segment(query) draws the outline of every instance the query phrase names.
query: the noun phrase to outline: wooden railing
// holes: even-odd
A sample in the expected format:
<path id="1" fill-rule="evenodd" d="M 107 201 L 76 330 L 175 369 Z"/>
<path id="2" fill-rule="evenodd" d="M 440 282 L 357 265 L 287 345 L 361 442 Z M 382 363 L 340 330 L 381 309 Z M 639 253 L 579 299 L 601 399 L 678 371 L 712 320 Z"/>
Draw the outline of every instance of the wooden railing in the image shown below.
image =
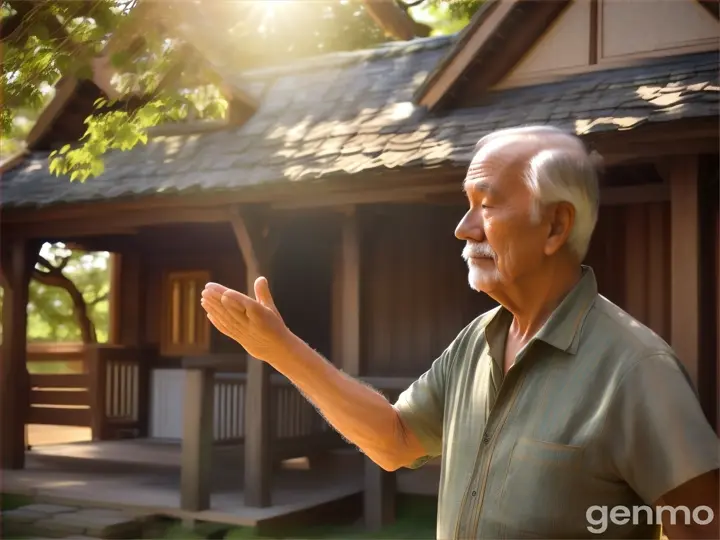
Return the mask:
<path id="1" fill-rule="evenodd" d="M 148 383 L 148 371 L 145 351 L 141 349 L 107 345 L 93 345 L 86 348 L 86 358 L 89 374 L 92 380 L 93 438 L 97 440 L 127 437 L 136 437 L 146 435 L 147 427 Z"/>
<path id="2" fill-rule="evenodd" d="M 93 440 L 145 435 L 146 429 L 148 392 L 147 387 L 147 373 L 144 350 L 101 344 L 86 345 L 80 344 L 29 344 L 28 349 L 28 370 L 30 374 L 30 408 L 27 423 L 36 424 L 91 427 Z"/>
<path id="3" fill-rule="evenodd" d="M 82 344 L 69 343 L 65 344 L 43 343 L 30 343 L 28 347 L 27 357 L 30 385 L 30 406 L 28 414 L 28 423 L 36 424 L 72 426 L 89 426 L 92 420 L 91 399 L 91 380 L 85 368 L 85 350 Z"/>
<path id="4" fill-rule="evenodd" d="M 311 405 L 287 379 L 279 375 L 271 376 L 273 415 L 273 439 L 284 443 L 277 445 L 278 451 L 284 454 L 283 447 L 285 442 L 291 440 L 303 440 L 312 445 L 312 437 L 331 431 L 330 427 Z M 214 390 L 214 438 L 216 442 L 240 442 L 244 437 L 244 409 L 246 382 L 246 375 L 242 373 L 217 373 L 215 377 Z"/>

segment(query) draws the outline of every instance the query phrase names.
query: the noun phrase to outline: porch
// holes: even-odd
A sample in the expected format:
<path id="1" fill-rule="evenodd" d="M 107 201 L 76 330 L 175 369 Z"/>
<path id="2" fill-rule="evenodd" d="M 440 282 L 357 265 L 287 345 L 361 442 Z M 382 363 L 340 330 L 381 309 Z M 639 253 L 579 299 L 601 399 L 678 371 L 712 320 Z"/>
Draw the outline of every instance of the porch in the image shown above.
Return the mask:
<path id="1" fill-rule="evenodd" d="M 356 451 L 340 451 L 330 454 L 329 458 L 311 465 L 307 458 L 290 459 L 277 464 L 273 472 L 273 505 L 268 507 L 250 507 L 244 503 L 244 476 L 241 444 L 219 445 L 213 449 L 210 483 L 212 490 L 209 510 L 193 511 L 182 508 L 180 492 L 182 480 L 181 470 L 182 452 L 180 443 L 145 439 L 74 443 L 41 446 L 27 452 L 25 469 L 3 471 L 3 489 L 7 492 L 30 495 L 39 501 L 120 509 L 141 515 L 154 514 L 182 519 L 213 521 L 241 526 L 263 526 L 289 516 L 296 520 L 303 513 L 321 514 L 328 511 L 341 511 L 351 520 L 361 517 L 363 482 L 363 458 Z"/>

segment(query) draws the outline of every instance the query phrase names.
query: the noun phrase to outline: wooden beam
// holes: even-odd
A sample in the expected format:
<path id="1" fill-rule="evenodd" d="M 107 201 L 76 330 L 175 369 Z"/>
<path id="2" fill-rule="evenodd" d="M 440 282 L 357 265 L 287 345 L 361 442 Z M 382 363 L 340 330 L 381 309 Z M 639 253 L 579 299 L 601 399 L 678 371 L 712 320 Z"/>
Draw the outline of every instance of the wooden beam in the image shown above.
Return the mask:
<path id="1" fill-rule="evenodd" d="M 145 285 L 143 278 L 143 259 L 137 251 L 128 251 L 117 256 L 120 268 L 120 280 L 118 295 L 120 302 L 117 313 L 120 317 L 118 340 L 123 346 L 136 347 L 141 344 L 145 319 L 143 305 L 143 289 Z"/>
<path id="2" fill-rule="evenodd" d="M 248 189 L 230 190 L 220 193 L 162 194 L 122 200 L 69 203 L 41 208 L 3 208 L 1 219 L 3 224 L 46 222 L 53 222 L 47 230 L 52 231 L 58 221 L 75 219 L 80 220 L 92 217 L 105 218 L 109 215 L 135 211 L 149 211 L 171 213 L 179 209 L 197 209 L 209 207 L 226 212 L 228 205 L 281 202 L 289 202 L 299 199 L 318 201 L 322 205 L 324 198 L 341 194 L 363 197 L 371 190 L 377 199 L 368 202 L 384 202 L 387 193 L 395 193 L 400 190 L 425 186 L 430 190 L 443 186 L 451 190 L 458 190 L 467 168 L 459 165 L 402 170 L 393 170 L 390 175 L 378 173 L 364 174 L 362 182 L 348 182 L 348 177 L 327 179 L 316 182 L 272 182 Z M 344 204 L 353 203 L 352 199 Z"/>
<path id="3" fill-rule="evenodd" d="M 244 489 L 245 505 L 252 507 L 269 507 L 272 503 L 271 489 L 272 475 L 272 436 L 270 366 L 265 362 L 248 356 L 247 365 L 247 382 L 245 400 L 245 481 Z M 234 232 L 246 266 L 247 294 L 254 296 L 254 283 L 258 277 L 263 276 L 270 280 L 270 265 L 276 240 L 274 235 L 271 239 L 266 216 L 262 216 L 256 211 L 246 211 L 236 208 L 226 214 Z"/>
<path id="4" fill-rule="evenodd" d="M 694 384 L 698 386 L 699 365 L 700 331 L 699 311 L 700 307 L 699 258 L 699 215 L 698 156 L 674 159 L 670 170 L 671 206 L 671 344 L 688 371 Z"/>
<path id="5" fill-rule="evenodd" d="M 339 211 L 344 212 L 348 206 L 353 206 L 359 204 L 382 203 L 396 203 L 421 202 L 424 198 L 433 194 L 458 191 L 462 176 L 459 176 L 456 182 L 450 182 L 434 185 L 422 185 L 393 188 L 388 187 L 376 189 L 370 189 L 359 192 L 331 193 L 311 199 L 307 198 L 279 201 L 271 204 L 272 209 L 285 210 L 309 208 L 337 207 Z"/>
<path id="6" fill-rule="evenodd" d="M 45 221 L 37 221 L 25 224 L 17 229 L 22 236 L 30 238 L 42 238 L 51 235 L 55 237 L 76 237 L 106 235 L 132 235 L 137 233 L 135 227 L 189 223 L 216 223 L 226 221 L 227 217 L 226 209 L 205 207 L 201 208 L 189 207 L 160 210 L 149 208 L 130 211 L 120 211 L 106 214 L 102 221 L 90 221 L 85 218 L 71 218 L 53 222 Z"/>
<path id="7" fill-rule="evenodd" d="M 2 315 L 3 331 L 3 340 L 0 350 L 0 469 L 23 469 L 25 462 L 25 423 L 29 413 L 29 375 L 27 369 L 27 315 L 28 289 L 31 272 L 40 246 L 37 242 L 28 242 L 22 239 L 4 237 L 0 247 L 0 265 L 2 269 L 4 292 Z"/>
<path id="8" fill-rule="evenodd" d="M 462 32 L 458 41 L 449 55 L 423 83 L 416 92 L 413 101 L 430 109 L 434 107 L 460 78 L 470 64 L 480 48 L 488 42 L 494 31 L 509 14 L 515 6 L 517 0 L 506 2 L 493 1 L 484 3 L 467 26 Z"/>
<path id="9" fill-rule="evenodd" d="M 340 321 L 340 352 L 339 364 L 344 371 L 350 375 L 357 377 L 361 375 L 360 352 L 360 289 L 361 285 L 360 264 L 360 235 L 357 212 L 353 211 L 349 214 L 344 216 L 341 230 L 340 265 L 336 270 L 341 284 L 340 291 L 339 313 L 337 315 Z"/>
<path id="10" fill-rule="evenodd" d="M 184 401 L 184 420 L 181 461 L 181 509 L 192 511 L 201 511 L 210 509 L 212 473 L 213 430 L 214 424 L 213 416 L 214 400 L 214 369 L 190 369 L 185 372 L 186 379 Z"/>

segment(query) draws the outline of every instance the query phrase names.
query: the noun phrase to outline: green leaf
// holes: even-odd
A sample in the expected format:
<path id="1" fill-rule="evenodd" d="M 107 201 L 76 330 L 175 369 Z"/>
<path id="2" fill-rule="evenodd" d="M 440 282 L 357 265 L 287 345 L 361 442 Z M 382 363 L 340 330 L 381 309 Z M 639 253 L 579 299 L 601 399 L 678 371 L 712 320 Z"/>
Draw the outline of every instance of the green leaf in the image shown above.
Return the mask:
<path id="1" fill-rule="evenodd" d="M 65 144 L 61 149 L 59 153 L 62 155 L 67 153 L 71 148 L 71 145 L 69 144 Z"/>
<path id="2" fill-rule="evenodd" d="M 75 74 L 78 79 L 83 80 L 92 80 L 94 75 L 93 70 L 91 65 L 84 63 L 76 70 Z"/>
<path id="3" fill-rule="evenodd" d="M 112 66 L 116 68 L 120 68 L 125 66 L 128 62 L 130 58 L 130 54 L 126 50 L 122 50 L 116 52 L 111 55 L 110 60 Z"/>
<path id="4" fill-rule="evenodd" d="M 39 22 L 37 22 L 32 25 L 29 34 L 36 36 L 38 40 L 42 41 L 46 41 L 50 39 L 50 35 L 48 30 L 46 26 Z"/>

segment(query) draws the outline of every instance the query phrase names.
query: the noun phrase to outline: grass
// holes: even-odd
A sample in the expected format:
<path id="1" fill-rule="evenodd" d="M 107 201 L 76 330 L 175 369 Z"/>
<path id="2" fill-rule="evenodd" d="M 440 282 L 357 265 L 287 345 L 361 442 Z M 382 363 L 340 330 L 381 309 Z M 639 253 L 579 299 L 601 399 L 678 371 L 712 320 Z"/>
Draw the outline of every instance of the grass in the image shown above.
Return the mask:
<path id="1" fill-rule="evenodd" d="M 395 522 L 379 531 L 373 532 L 365 531 L 362 524 L 342 525 L 321 525 L 290 528 L 270 534 L 262 535 L 254 527 L 239 527 L 207 522 L 199 523 L 191 529 L 183 526 L 178 520 L 168 518 L 149 522 L 143 532 L 143 539 L 182 540 L 222 539 L 233 540 L 269 540 L 286 539 L 291 540 L 379 539 L 387 540 L 396 539 L 435 539 L 437 497 L 398 496 Z M 33 503 L 32 499 L 26 496 L 10 494 L 0 494 L 2 510 L 10 510 Z"/>
<path id="2" fill-rule="evenodd" d="M 379 539 L 387 540 L 396 539 L 435 539 L 436 523 L 437 499 L 429 497 L 407 496 L 398 496 L 396 522 L 379 531 L 373 532 L 365 531 L 361 524 L 347 525 L 321 525 L 291 528 L 262 536 L 254 527 L 231 527 L 210 523 L 200 523 L 192 529 L 188 529 L 175 520 L 167 520 L 161 523 L 157 522 L 151 525 L 143 534 L 144 538 L 150 538 L 168 540 L 222 539 L 233 540 L 272 540 L 283 539 L 292 540 Z"/>
<path id="3" fill-rule="evenodd" d="M 32 503 L 32 499 L 28 496 L 13 494 L 0 493 L 0 510 L 7 511 L 15 509 Z"/>

